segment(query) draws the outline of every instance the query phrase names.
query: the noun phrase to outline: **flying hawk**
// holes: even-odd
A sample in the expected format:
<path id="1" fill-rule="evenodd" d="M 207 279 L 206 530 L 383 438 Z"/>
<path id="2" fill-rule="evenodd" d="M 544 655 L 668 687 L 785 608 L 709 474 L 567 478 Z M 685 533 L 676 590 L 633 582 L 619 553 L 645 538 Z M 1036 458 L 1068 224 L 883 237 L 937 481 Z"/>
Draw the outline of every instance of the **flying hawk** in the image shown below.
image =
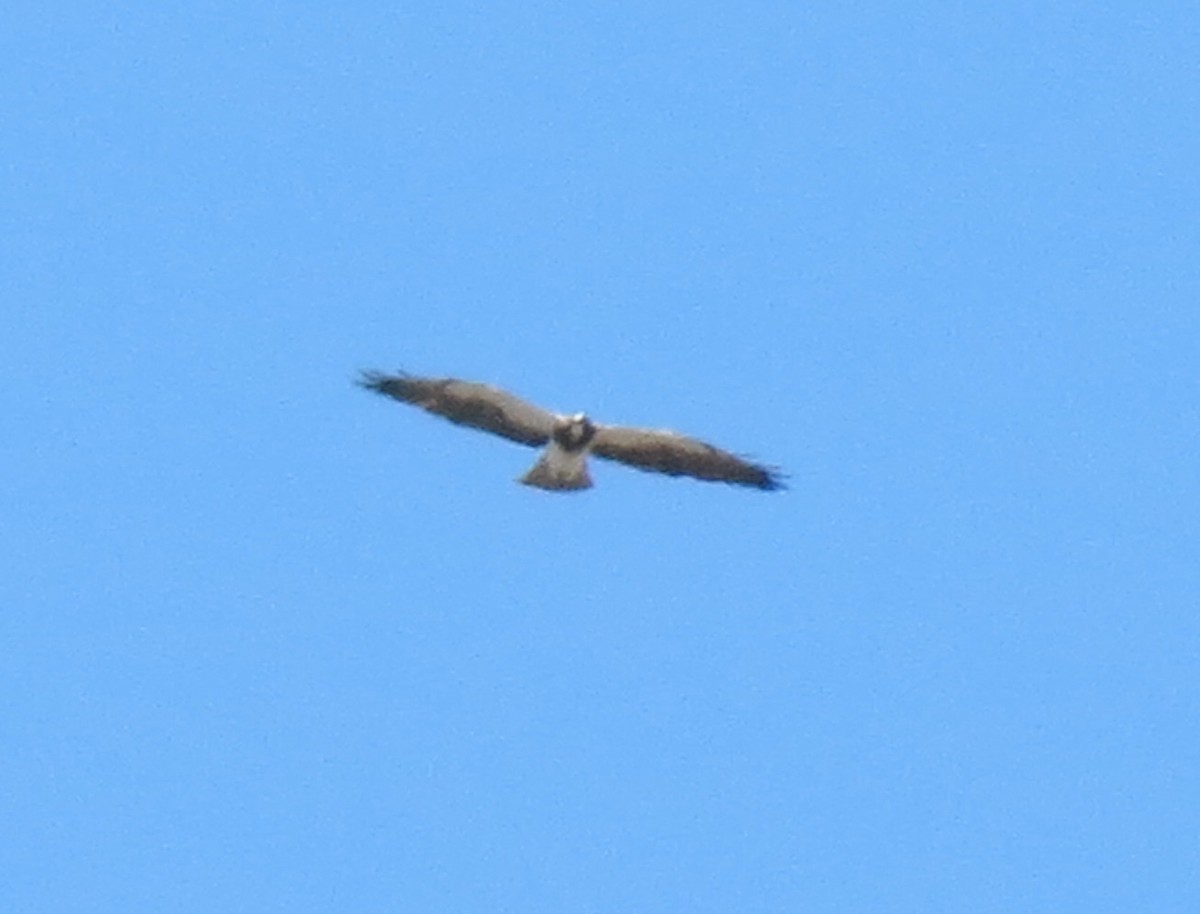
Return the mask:
<path id="1" fill-rule="evenodd" d="M 545 448 L 534 465 L 518 482 L 553 491 L 573 491 L 592 487 L 586 461 L 587 454 L 618 461 L 642 470 L 770 490 L 784 488 L 779 471 L 750 462 L 701 441 L 669 431 L 596 424 L 583 413 L 564 415 L 552 413 L 493 386 L 451 378 L 424 378 L 402 373 L 391 375 L 372 371 L 363 373 L 358 382 L 364 388 L 422 408 L 455 423 L 483 430 L 525 445 Z"/>

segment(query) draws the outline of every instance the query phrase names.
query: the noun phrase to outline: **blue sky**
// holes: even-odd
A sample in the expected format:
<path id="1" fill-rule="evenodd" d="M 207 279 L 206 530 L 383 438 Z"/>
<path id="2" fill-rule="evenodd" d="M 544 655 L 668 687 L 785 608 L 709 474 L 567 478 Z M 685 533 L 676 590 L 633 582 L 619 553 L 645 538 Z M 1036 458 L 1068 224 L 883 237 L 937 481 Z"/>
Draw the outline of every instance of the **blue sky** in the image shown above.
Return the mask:
<path id="1" fill-rule="evenodd" d="M 0 35 L 2 162 L 0 534 L 0 907 L 10 911 L 703 912 L 857 911 L 1190 912 L 1200 909 L 1200 642 L 1198 561 L 1200 16 L 1185 3 L 916 4 L 242 3 L 61 3 L 10 12 Z M 594 466 L 595 490 L 561 497 L 512 484 L 534 455 L 355 390 L 359 368 L 398 369 L 492 381 L 553 408 L 687 431 L 787 468 L 791 490 L 772 495 Z"/>

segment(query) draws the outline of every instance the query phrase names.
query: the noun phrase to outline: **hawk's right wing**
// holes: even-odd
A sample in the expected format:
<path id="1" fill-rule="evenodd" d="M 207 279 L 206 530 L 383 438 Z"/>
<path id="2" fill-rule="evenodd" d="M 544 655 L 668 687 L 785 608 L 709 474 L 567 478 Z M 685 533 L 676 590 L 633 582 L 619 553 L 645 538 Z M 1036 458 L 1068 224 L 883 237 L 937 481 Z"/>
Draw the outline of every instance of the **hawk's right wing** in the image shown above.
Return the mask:
<path id="1" fill-rule="evenodd" d="M 392 375 L 372 371 L 364 372 L 358 383 L 365 388 L 415 406 L 459 424 L 489 432 L 525 445 L 542 446 L 548 442 L 554 427 L 554 414 L 495 387 L 451 378 L 423 378 L 403 373 Z"/>

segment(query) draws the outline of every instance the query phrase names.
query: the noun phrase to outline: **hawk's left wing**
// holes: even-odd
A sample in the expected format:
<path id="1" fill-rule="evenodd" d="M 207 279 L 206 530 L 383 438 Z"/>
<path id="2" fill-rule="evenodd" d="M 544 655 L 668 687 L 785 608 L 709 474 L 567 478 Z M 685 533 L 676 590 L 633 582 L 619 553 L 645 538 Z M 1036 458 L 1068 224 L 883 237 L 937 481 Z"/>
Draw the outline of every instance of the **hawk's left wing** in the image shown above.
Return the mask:
<path id="1" fill-rule="evenodd" d="M 640 469 L 675 476 L 684 475 L 707 481 L 716 481 L 768 490 L 784 489 L 782 476 L 777 470 L 756 464 L 699 440 L 669 431 L 599 425 L 592 443 L 591 453 L 603 458 L 619 461 Z"/>

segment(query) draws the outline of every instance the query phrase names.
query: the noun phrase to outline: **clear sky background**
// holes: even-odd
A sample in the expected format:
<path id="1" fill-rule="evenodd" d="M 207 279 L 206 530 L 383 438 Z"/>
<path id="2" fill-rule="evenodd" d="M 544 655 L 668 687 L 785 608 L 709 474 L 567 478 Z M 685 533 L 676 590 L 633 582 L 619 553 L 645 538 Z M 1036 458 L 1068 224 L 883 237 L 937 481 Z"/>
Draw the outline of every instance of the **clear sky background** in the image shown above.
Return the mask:
<path id="1" fill-rule="evenodd" d="M 16 912 L 1157 912 L 1200 911 L 1200 383 L 1200 15 L 1190 3 L 238 3 L 18 3 L 0 27 L 0 653 L 0 909 Z M 358 369 L 398 369 L 492 381 L 553 408 L 689 432 L 787 469 L 791 490 L 773 495 L 595 465 L 596 489 L 564 497 L 513 485 L 535 452 L 461 429 L 354 388 Z"/>

